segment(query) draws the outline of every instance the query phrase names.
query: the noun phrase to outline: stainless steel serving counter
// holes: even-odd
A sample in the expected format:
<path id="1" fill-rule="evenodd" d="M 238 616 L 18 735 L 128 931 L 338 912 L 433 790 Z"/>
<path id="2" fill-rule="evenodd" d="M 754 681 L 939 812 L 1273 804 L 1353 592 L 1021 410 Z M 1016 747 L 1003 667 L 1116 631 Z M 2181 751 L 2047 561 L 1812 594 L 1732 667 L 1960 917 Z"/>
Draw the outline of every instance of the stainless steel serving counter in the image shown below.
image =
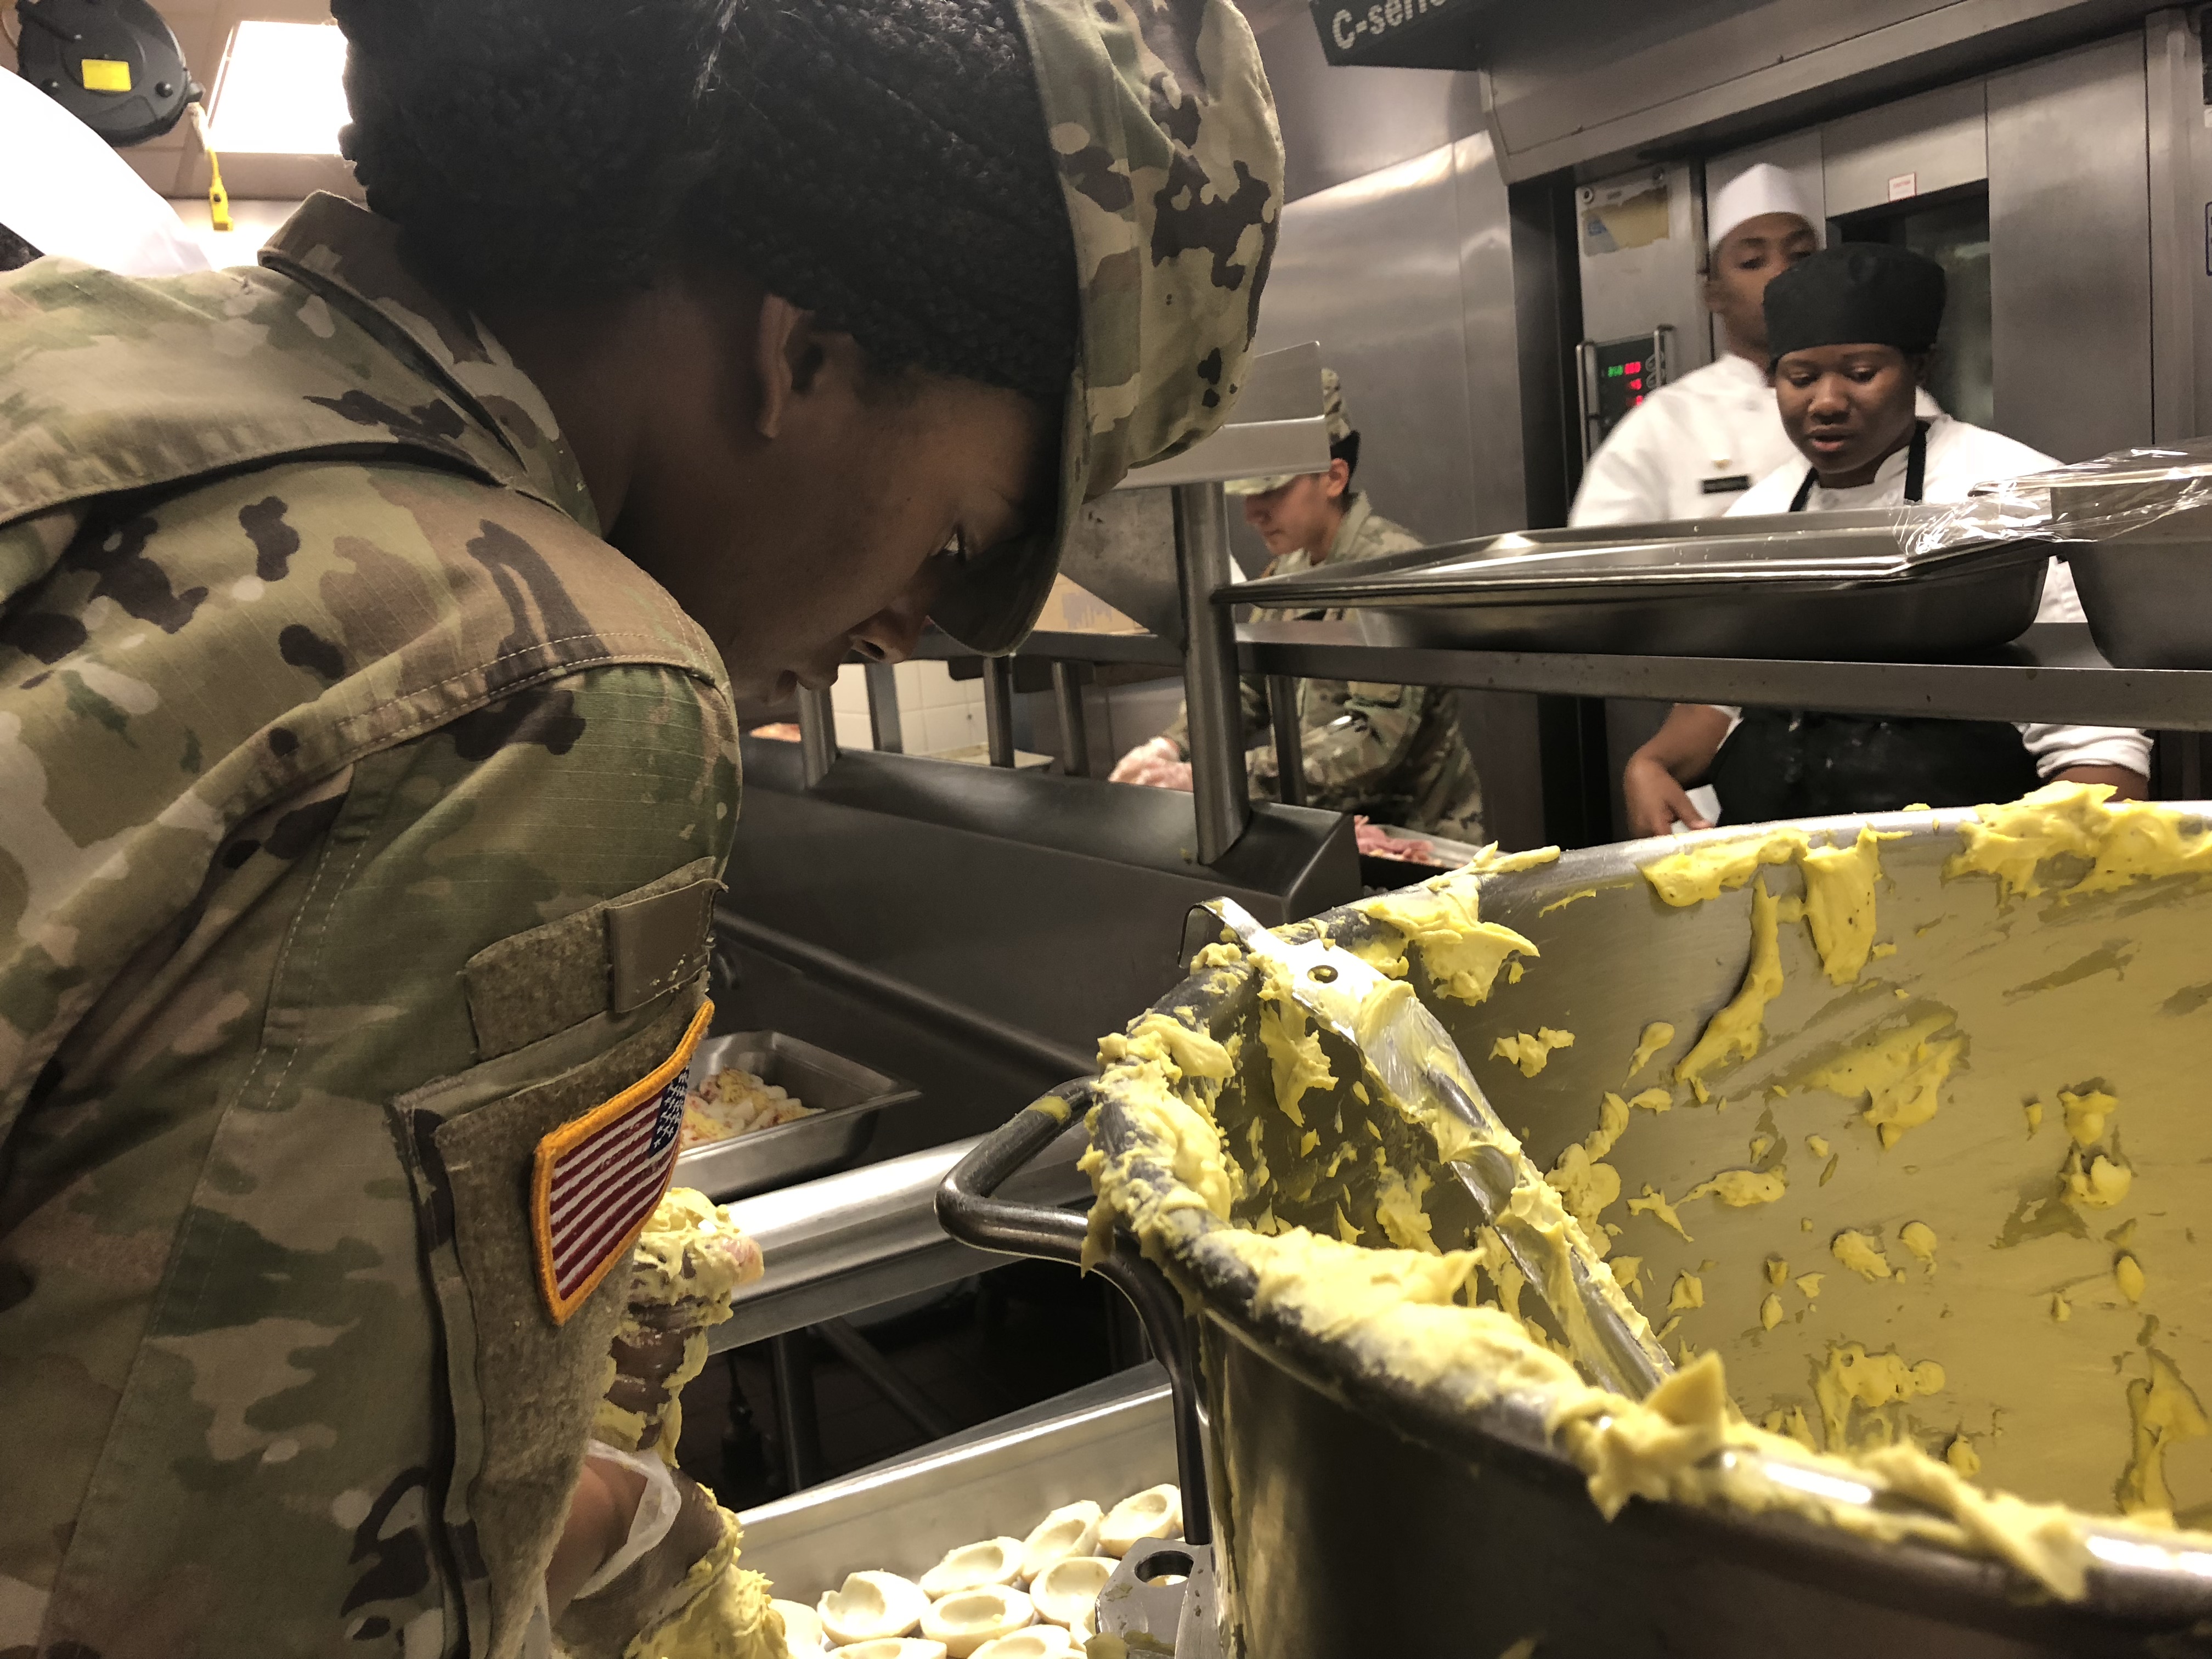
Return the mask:
<path id="1" fill-rule="evenodd" d="M 1357 622 L 1249 623 L 1237 629 L 1238 664 L 1242 672 L 1586 696 L 1820 708 L 1848 713 L 2128 726 L 2161 730 L 2212 731 L 2212 670 L 2115 669 L 2097 652 L 2085 624 L 2041 624 L 1983 660 L 1962 663 L 1880 662 L 1412 648 L 1370 643 Z M 1147 664 L 1179 670 L 1182 653 L 1156 635 L 1038 633 L 1024 643 L 1020 654 L 1045 660 Z M 933 629 L 920 641 L 915 656 L 950 660 L 974 654 Z"/>

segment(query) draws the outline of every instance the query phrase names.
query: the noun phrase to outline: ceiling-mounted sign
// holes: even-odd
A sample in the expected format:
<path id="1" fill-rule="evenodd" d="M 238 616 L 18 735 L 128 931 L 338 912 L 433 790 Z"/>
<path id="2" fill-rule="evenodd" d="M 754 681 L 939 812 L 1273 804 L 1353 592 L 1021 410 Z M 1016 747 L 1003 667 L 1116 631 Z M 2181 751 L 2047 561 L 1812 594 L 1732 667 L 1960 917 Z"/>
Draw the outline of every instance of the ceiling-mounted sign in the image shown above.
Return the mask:
<path id="1" fill-rule="evenodd" d="M 1328 61 L 1334 65 L 1465 69 L 1475 67 L 1476 37 L 1473 27 L 1489 9 L 1492 0 L 1310 0 L 1311 10 Z"/>

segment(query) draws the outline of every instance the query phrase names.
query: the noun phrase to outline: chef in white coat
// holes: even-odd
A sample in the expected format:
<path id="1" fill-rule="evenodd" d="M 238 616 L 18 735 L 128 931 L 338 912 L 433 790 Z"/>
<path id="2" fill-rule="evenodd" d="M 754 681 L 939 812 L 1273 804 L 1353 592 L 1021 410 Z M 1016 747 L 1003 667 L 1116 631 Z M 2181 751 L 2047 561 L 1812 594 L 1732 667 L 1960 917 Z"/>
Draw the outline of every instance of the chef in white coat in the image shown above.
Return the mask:
<path id="1" fill-rule="evenodd" d="M 1942 414 L 1923 415 L 1916 399 L 1942 318 L 1946 282 L 1940 264 L 1899 246 L 1848 243 L 1812 256 L 1768 287 L 1764 302 L 1778 412 L 1796 454 L 1738 497 L 1730 515 L 1838 511 L 1965 501 L 1976 485 L 2060 465 L 2027 446 Z M 1686 789 L 1709 780 L 1728 823 L 2010 799 L 2051 779 L 2112 784 L 2123 798 L 2146 793 L 2150 743 L 2143 732 L 2118 728 L 1857 715 L 1682 704 L 1626 764 L 1623 784 L 1632 834 L 1665 834 L 1673 821 L 1706 827 Z M 2039 621 L 2079 621 L 2082 616 L 2069 570 L 2055 560 L 2048 574 Z"/>
<path id="2" fill-rule="evenodd" d="M 1768 282 L 1818 249 L 1819 237 L 1813 213 L 1788 173 L 1764 162 L 1748 169 L 1717 193 L 1708 216 L 1711 242 L 1704 299 L 1719 325 L 1723 351 L 1715 362 L 1655 391 L 1622 418 L 1587 465 L 1568 522 L 1587 526 L 1707 518 L 1722 514 L 1757 478 L 1796 458 L 1778 416 L 1767 375 L 1768 356 L 1762 300 Z"/>
<path id="3" fill-rule="evenodd" d="M 41 255 L 61 255 L 130 276 L 162 276 L 209 269 L 209 259 L 174 210 L 102 137 L 54 100 L 10 70 L 0 68 L 0 156 L 9 160 L 0 170 L 0 270 L 12 269 Z"/>

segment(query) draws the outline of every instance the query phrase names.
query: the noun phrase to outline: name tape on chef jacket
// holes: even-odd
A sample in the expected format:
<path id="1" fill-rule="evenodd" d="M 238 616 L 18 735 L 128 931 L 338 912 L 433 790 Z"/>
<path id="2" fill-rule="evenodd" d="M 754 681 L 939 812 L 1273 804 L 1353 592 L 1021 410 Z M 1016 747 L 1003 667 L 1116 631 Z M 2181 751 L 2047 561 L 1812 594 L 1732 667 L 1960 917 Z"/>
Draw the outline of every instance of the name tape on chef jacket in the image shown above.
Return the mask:
<path id="1" fill-rule="evenodd" d="M 564 1324 L 616 1265 L 624 1261 L 672 1182 L 690 1085 L 691 1055 L 710 1024 L 714 1004 L 703 1000 L 673 1053 L 647 1077 L 547 1136 L 538 1145 L 532 1190 L 532 1227 L 541 1289 L 554 1322 Z"/>

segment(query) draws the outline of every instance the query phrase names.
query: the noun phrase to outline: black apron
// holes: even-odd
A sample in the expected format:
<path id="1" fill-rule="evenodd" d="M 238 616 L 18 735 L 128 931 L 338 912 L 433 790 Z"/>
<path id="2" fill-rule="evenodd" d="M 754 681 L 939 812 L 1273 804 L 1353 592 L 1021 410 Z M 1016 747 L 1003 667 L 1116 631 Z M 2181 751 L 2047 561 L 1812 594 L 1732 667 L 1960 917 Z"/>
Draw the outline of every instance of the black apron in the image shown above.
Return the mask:
<path id="1" fill-rule="evenodd" d="M 1896 811 L 1909 805 L 1957 806 L 2014 799 L 2038 787 L 2039 773 L 2015 727 L 2007 723 L 1837 714 L 1749 708 L 1717 755 L 1710 776 L 1728 823 Z M 1908 453 L 1905 500 L 1916 504 L 1923 498 L 1928 422 L 1918 422 Z M 1789 511 L 1803 512 L 1818 475 L 1810 469 Z"/>

